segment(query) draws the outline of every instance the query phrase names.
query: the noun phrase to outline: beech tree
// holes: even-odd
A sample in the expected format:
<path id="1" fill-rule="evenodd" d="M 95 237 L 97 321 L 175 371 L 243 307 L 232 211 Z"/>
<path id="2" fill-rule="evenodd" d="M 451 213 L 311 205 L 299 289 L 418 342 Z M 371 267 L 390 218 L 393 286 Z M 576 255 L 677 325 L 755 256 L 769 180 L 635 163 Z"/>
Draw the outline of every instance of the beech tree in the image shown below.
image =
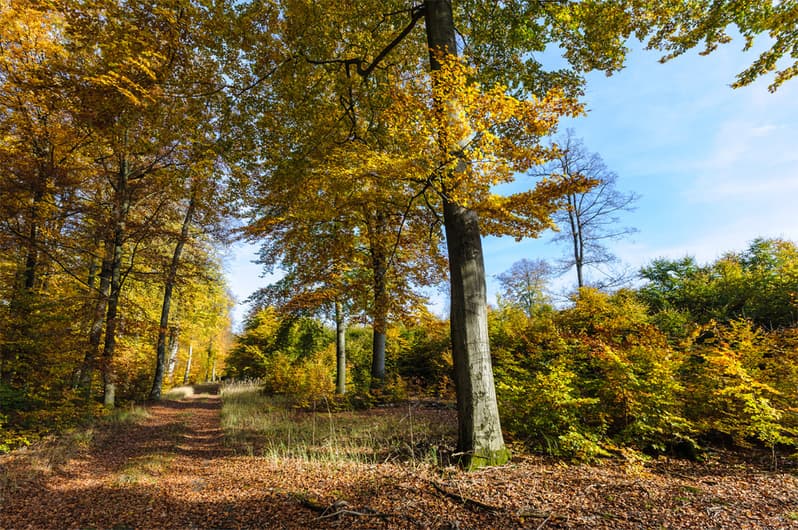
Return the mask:
<path id="1" fill-rule="evenodd" d="M 0 381 L 28 388 L 36 369 L 48 355 L 49 347 L 38 342 L 44 332 L 34 315 L 48 312 L 47 306 L 59 296 L 75 294 L 57 288 L 59 282 L 53 282 L 70 230 L 70 213 L 76 209 L 79 172 L 75 170 L 84 162 L 79 149 L 86 143 L 86 130 L 70 118 L 75 106 L 74 96 L 61 87 L 69 82 L 62 78 L 59 67 L 68 55 L 60 34 L 64 24 L 63 16 L 55 10 L 23 2 L 3 1 L 0 5 L 0 139 L 0 236 L 11 270 L 2 296 L 7 313 L 0 320 L 0 332 L 4 337 L 0 350 Z M 71 305 L 66 299 L 61 299 L 65 307 Z"/>
<path id="2" fill-rule="evenodd" d="M 166 205 L 173 199 L 168 194 L 180 188 L 169 181 L 210 154 L 195 146 L 206 144 L 203 135 L 213 120 L 213 102 L 207 98 L 202 101 L 184 94 L 197 83 L 213 83 L 216 75 L 212 62 L 200 57 L 201 45 L 186 29 L 203 18 L 201 7 L 192 4 L 183 7 L 136 2 L 120 3 L 104 0 L 83 5 L 68 4 L 64 7 L 68 23 L 65 29 L 71 54 L 82 59 L 72 73 L 79 79 L 80 119 L 91 127 L 93 143 L 87 148 L 95 174 L 97 208 L 92 208 L 103 264 L 99 272 L 99 287 L 80 381 L 87 389 L 97 360 L 102 369 L 107 405 L 113 405 L 114 361 L 117 329 L 121 318 L 120 301 L 125 279 L 135 266 L 135 260 L 148 234 L 167 210 Z M 188 127 L 193 127 L 191 134 L 185 134 Z"/>

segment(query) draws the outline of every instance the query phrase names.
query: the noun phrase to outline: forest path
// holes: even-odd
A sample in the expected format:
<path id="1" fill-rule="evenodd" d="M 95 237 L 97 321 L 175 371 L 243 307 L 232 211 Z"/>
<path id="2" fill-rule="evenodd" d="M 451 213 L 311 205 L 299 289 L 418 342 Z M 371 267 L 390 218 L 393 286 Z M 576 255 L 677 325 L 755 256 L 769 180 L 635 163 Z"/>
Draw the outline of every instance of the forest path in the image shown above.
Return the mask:
<path id="1" fill-rule="evenodd" d="M 220 424 L 221 401 L 218 395 L 218 385 L 197 386 L 193 395 L 177 401 L 167 400 L 147 406 L 148 417 L 140 421 L 115 426 L 97 433 L 85 447 L 68 448 L 69 455 L 64 460 L 45 451 L 44 458 L 31 458 L 27 475 L 5 473 L 9 496 L 1 500 L 0 528 L 136 528 L 225 526 L 224 522 L 208 516 L 220 512 L 214 495 L 208 495 L 208 487 L 218 480 L 218 464 L 233 453 L 222 445 L 223 434 Z"/>
<path id="2" fill-rule="evenodd" d="M 564 528 L 595 529 L 702 528 L 798 529 L 798 476 L 794 471 L 771 472 L 756 466 L 718 459 L 703 464 L 667 459 L 644 461 L 608 461 L 598 466 L 574 465 L 537 457 L 518 457 L 512 465 L 469 473 L 403 462 L 361 463 L 239 455 L 224 443 L 220 422 L 221 401 L 214 387 L 198 387 L 192 397 L 150 405 L 146 419 L 105 429 L 65 452 L 41 448 L 0 456 L 0 529 L 69 529 L 386 528 Z"/>
<path id="3" fill-rule="evenodd" d="M 202 529 L 343 528 L 384 526 L 386 519 L 396 518 L 404 529 L 408 522 L 398 509 L 396 514 L 350 512 L 350 519 L 324 510 L 333 503 L 320 500 L 331 495 L 372 502 L 377 492 L 387 496 L 379 505 L 392 506 L 398 491 L 413 491 L 408 481 L 419 480 L 400 464 L 364 465 L 346 461 L 320 462 L 236 454 L 236 450 L 225 445 L 220 419 L 221 403 L 217 385 L 194 386 L 194 394 L 178 400 L 168 400 L 146 405 L 147 416 L 132 422 L 104 427 L 90 436 L 72 436 L 73 447 L 64 447 L 64 441 L 0 456 L 0 529 Z M 349 504 L 338 502 L 333 512 Z M 429 502 L 442 500 L 434 495 Z"/>

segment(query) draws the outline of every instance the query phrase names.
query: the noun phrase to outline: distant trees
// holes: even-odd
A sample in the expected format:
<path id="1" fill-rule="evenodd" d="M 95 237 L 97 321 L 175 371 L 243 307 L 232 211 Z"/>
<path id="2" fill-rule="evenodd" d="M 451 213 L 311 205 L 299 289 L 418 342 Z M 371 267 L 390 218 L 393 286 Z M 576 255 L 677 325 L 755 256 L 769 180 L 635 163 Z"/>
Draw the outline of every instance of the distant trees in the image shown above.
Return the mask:
<path id="1" fill-rule="evenodd" d="M 778 239 L 760 239 L 753 241 L 745 251 L 727 253 L 711 264 L 699 265 L 692 256 L 674 260 L 659 259 L 642 268 L 641 275 L 647 282 L 640 290 L 640 296 L 655 311 L 705 324 L 712 321 L 727 323 L 736 319 L 746 319 L 766 329 L 777 329 L 794 327 L 798 321 L 798 248 L 794 242 Z"/>
<path id="2" fill-rule="evenodd" d="M 778 455 L 798 445 L 798 420 L 792 412 L 798 387 L 798 334 L 795 322 L 774 329 L 767 320 L 744 318 L 732 305 L 724 320 L 692 315 L 679 309 L 705 303 L 717 295 L 716 317 L 729 297 L 720 294 L 737 290 L 740 298 L 772 281 L 765 291 L 775 301 L 773 310 L 788 315 L 794 308 L 795 243 L 778 240 L 757 240 L 745 251 L 726 255 L 738 257 L 747 273 L 721 276 L 716 271 L 729 270 L 725 257 L 707 265 L 694 265 L 710 273 L 692 276 L 687 283 L 674 276 L 675 283 L 688 285 L 666 303 L 650 294 L 661 286 L 653 281 L 637 289 L 621 289 L 610 294 L 585 286 L 566 308 L 526 312 L 516 301 L 489 310 L 489 331 L 503 428 L 531 450 L 586 460 L 633 450 L 693 457 L 714 444 L 766 447 Z M 350 389 L 346 396 L 335 395 L 335 339 L 331 324 L 320 319 L 282 314 L 272 306 L 252 312 L 228 362 L 229 375 L 262 377 L 269 392 L 280 394 L 300 407 L 326 402 L 340 406 L 369 404 L 370 329 L 354 324 L 350 330 Z M 402 399 L 408 387 L 419 393 L 450 396 L 452 368 L 447 322 L 423 312 L 404 323 L 392 323 L 387 332 L 391 346 L 391 376 L 381 399 Z M 537 272 L 534 261 L 519 265 L 516 270 Z M 766 270 L 774 272 L 765 283 L 760 283 Z M 786 283 L 778 283 L 778 276 L 788 276 Z"/>
<path id="3" fill-rule="evenodd" d="M 798 422 L 793 412 L 798 380 L 798 356 L 796 352 L 796 246 L 792 241 L 757 239 L 743 252 L 727 254 L 712 263 L 700 266 L 694 259 L 658 260 L 642 270 L 648 282 L 636 290 L 622 289 L 610 295 L 585 286 L 566 309 L 538 313 L 519 322 L 517 307 L 506 305 L 492 313 L 491 338 L 495 345 L 497 388 L 505 428 L 538 450 L 590 459 L 623 446 L 654 453 L 666 451 L 689 456 L 720 440 L 741 446 L 760 445 L 776 451 L 798 447 Z"/>
<path id="4" fill-rule="evenodd" d="M 544 260 L 535 260 L 523 259 L 516 262 L 506 271 L 498 275 L 497 278 L 502 288 L 502 299 L 521 307 L 529 319 L 534 315 L 535 310 L 548 302 L 547 289 L 547 282 L 551 279 L 553 272 L 549 264 Z"/>

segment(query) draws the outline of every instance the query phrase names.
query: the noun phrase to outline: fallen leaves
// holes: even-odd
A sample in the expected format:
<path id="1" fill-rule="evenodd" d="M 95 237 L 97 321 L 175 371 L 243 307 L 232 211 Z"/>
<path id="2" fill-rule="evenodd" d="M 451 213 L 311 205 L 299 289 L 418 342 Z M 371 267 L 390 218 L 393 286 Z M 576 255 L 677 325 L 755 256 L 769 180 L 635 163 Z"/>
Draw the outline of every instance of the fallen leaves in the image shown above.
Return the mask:
<path id="1" fill-rule="evenodd" d="M 394 461 L 380 464 L 234 455 L 222 442 L 218 396 L 197 394 L 176 402 L 166 402 L 149 408 L 149 416 L 136 425 L 128 425 L 95 434 L 92 444 L 48 471 L 30 470 L 19 453 L 0 458 L 0 528 L 509 528 L 630 528 L 737 528 L 798 529 L 798 477 L 789 471 L 772 472 L 723 454 L 705 463 L 660 458 L 630 466 L 622 461 L 609 461 L 599 466 L 569 465 L 541 457 L 517 456 L 511 465 L 467 473 L 452 467 L 442 468 Z M 137 480 L 118 480 L 127 473 Z"/>

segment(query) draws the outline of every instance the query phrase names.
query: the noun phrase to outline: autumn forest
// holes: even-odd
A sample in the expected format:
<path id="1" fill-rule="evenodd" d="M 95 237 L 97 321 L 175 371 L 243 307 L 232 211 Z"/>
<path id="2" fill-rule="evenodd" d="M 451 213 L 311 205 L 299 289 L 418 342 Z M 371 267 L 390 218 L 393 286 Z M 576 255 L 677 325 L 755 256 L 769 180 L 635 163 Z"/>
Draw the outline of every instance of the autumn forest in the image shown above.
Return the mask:
<path id="1" fill-rule="evenodd" d="M 581 117 L 587 73 L 620 71 L 632 40 L 660 52 L 667 61 L 695 48 L 709 54 L 735 37 L 748 46 L 763 39 L 770 45 L 733 83 L 739 88 L 764 76 L 773 92 L 797 73 L 796 2 L 585 1 L 380 0 L 0 0 L 0 508 L 0 527 L 57 527 L 51 513 L 70 504 L 65 527 L 306 527 L 313 526 L 605 528 L 676 527 L 687 522 L 703 527 L 789 528 L 798 518 L 798 242 L 764 236 L 705 264 L 693 258 L 657 259 L 635 271 L 618 272 L 611 243 L 634 232 L 618 218 L 636 207 L 637 194 L 616 189 L 616 174 L 560 119 Z M 257 246 L 260 267 L 282 279 L 252 294 L 244 323 L 235 331 L 224 260 L 237 240 Z M 564 257 L 556 263 L 525 255 L 497 278 L 501 294 L 488 300 L 482 237 L 553 237 Z M 428 309 L 432 292 L 446 292 L 446 318 Z M 584 481 L 616 489 L 637 488 L 635 495 L 592 493 Z M 548 478 L 577 493 L 563 505 Z M 558 49 L 563 63 L 553 69 L 541 57 Z M 35 490 L 38 509 L 22 507 Z M 735 503 L 741 487 L 752 506 Z M 78 505 L 62 493 L 82 490 Z M 90 505 L 114 506 L 87 516 Z"/>

